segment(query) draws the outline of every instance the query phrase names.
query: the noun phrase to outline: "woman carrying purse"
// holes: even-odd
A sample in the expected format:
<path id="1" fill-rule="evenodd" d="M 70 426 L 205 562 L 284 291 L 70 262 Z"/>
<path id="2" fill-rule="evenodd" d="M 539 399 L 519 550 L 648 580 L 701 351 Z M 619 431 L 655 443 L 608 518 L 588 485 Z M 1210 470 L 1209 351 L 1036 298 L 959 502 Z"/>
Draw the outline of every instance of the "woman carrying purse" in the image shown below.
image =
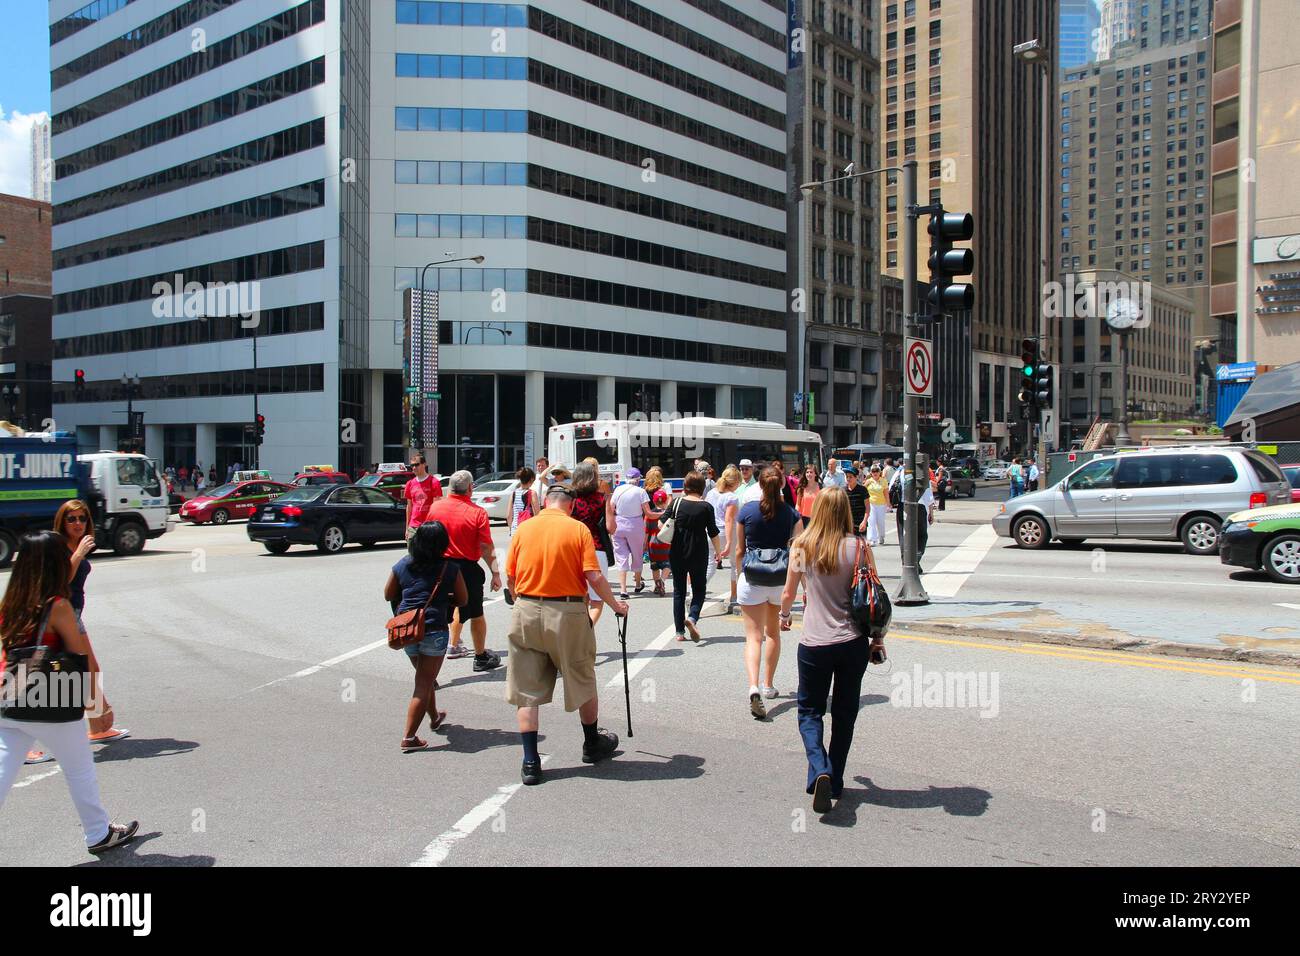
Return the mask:
<path id="1" fill-rule="evenodd" d="M 80 818 L 87 848 L 94 855 L 130 842 L 138 831 L 138 821 L 124 825 L 112 823 L 102 804 L 90 744 L 86 736 L 83 707 L 70 707 L 73 716 L 65 720 L 42 720 L 41 705 L 21 703 L 15 671 L 9 667 L 9 656 L 27 648 L 44 647 L 51 653 L 64 652 L 85 657 L 81 678 L 86 682 L 97 668 L 93 649 L 85 630 L 80 626 L 68 600 L 69 564 L 65 540 L 53 531 L 43 531 L 23 536 L 0 608 L 0 655 L 5 658 L 4 702 L 0 710 L 0 806 L 3 802 L 21 770 L 28 751 L 39 741 L 55 755 Z"/>
<path id="2" fill-rule="evenodd" d="M 808 760 L 806 792 L 813 795 L 813 810 L 818 813 L 828 812 L 843 790 L 845 769 L 860 703 L 861 682 L 871 655 L 871 639 L 860 631 L 851 615 L 854 574 L 861 564 L 876 572 L 872 548 L 853 534 L 850 504 L 843 489 L 831 485 L 817 494 L 808 526 L 793 543 L 791 568 L 781 598 L 780 629 L 791 628 L 791 608 L 801 580 L 808 591 L 798 652 L 798 721 Z M 829 753 L 823 742 L 823 722 L 829 697 L 832 723 Z"/>

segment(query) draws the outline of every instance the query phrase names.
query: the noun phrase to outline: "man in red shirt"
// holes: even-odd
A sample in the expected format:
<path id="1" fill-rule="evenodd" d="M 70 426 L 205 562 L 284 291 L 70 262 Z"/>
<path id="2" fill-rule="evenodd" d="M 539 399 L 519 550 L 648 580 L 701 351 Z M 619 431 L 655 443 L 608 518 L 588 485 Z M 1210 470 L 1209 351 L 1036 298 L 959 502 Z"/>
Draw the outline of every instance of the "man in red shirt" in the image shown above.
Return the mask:
<path id="1" fill-rule="evenodd" d="M 411 468 L 416 477 L 409 480 L 404 487 L 403 496 L 406 501 L 406 538 L 409 542 L 415 530 L 428 519 L 428 513 L 433 501 L 442 497 L 443 491 L 439 480 L 428 472 L 426 458 L 421 454 L 417 453 L 412 457 Z"/>
<path id="2" fill-rule="evenodd" d="M 469 620 L 475 653 L 474 672 L 488 671 L 501 665 L 500 657 L 486 649 L 486 621 L 483 615 L 483 605 L 485 574 L 480 559 L 492 570 L 491 589 L 498 592 L 502 585 L 489 528 L 489 519 L 486 511 L 470 499 L 474 478 L 469 471 L 459 470 L 449 478 L 449 496 L 435 500 L 428 510 L 426 521 L 440 521 L 446 529 L 450 541 L 445 556 L 459 565 L 468 591 L 468 603 L 458 608 L 450 628 L 450 644 L 446 656 L 450 660 L 468 655 L 461 641 L 463 624 Z"/>

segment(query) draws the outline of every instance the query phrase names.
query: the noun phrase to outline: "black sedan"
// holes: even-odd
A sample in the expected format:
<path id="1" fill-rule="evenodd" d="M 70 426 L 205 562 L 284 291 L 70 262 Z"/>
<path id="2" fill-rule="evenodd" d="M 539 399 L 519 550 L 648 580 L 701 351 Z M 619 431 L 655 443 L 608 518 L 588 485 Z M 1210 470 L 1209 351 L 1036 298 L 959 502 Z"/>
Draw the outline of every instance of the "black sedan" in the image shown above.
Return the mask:
<path id="1" fill-rule="evenodd" d="M 292 489 L 262 506 L 250 517 L 247 529 L 250 540 L 261 542 L 272 554 L 284 554 L 292 544 L 314 545 L 324 553 L 337 553 L 352 540 L 368 548 L 381 541 L 402 541 L 405 536 L 405 504 L 376 489 L 354 485 L 309 485 Z"/>

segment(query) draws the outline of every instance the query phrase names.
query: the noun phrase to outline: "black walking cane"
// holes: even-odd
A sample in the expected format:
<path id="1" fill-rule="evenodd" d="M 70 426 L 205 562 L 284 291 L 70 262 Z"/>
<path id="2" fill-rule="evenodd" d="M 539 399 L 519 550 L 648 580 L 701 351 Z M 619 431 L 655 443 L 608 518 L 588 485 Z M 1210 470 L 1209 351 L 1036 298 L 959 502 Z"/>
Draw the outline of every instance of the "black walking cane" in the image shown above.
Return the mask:
<path id="1" fill-rule="evenodd" d="M 630 680 L 628 670 L 626 637 L 628 618 L 626 613 L 622 615 L 616 615 L 618 630 L 622 653 L 622 658 L 625 689 L 625 696 L 628 730 L 626 735 L 630 738 L 634 737 L 631 722 L 630 697 Z"/>

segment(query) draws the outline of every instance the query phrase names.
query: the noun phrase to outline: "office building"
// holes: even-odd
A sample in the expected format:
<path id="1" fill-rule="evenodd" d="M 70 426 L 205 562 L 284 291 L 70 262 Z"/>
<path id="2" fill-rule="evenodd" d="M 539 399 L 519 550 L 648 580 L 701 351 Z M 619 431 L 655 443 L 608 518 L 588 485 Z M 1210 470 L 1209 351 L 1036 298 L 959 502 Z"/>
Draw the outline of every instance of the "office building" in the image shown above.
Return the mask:
<path id="1" fill-rule="evenodd" d="M 84 447 L 112 445 L 126 434 L 124 376 L 141 378 L 133 406 L 144 413 L 146 450 L 167 463 L 259 463 L 283 479 L 308 464 L 331 463 L 352 472 L 402 453 L 402 295 L 421 280 L 439 296 L 440 389 L 437 467 L 511 468 L 544 446 L 547 422 L 628 409 L 760 418 L 785 417 L 785 9 L 762 0 L 730 5 L 555 2 L 533 6 L 418 2 L 200 0 L 114 4 L 54 0 L 51 31 L 54 181 L 54 375 L 60 419 L 73 420 Z M 254 405 L 267 420 L 265 446 L 251 444 Z M 483 262 L 422 268 L 429 262 L 482 255 Z M 71 384 L 77 367 L 87 372 L 84 393 Z"/>
<path id="2" fill-rule="evenodd" d="M 24 197 L 0 194 L 0 417 L 35 430 L 43 428 L 51 414 L 51 353 L 50 339 L 51 317 L 51 208 L 49 204 Z"/>
<path id="3" fill-rule="evenodd" d="M 1213 63 L 1211 268 L 1211 310 L 1214 321 L 1208 336 L 1213 361 L 1224 363 L 1253 361 L 1273 367 L 1300 361 L 1300 207 L 1300 185 L 1296 177 L 1300 138 L 1300 118 L 1296 110 L 1296 85 L 1300 77 L 1300 58 L 1295 5 L 1284 0 L 1221 0 L 1215 5 Z"/>
<path id="4" fill-rule="evenodd" d="M 791 303 L 797 299 L 802 311 L 792 309 L 791 355 L 802 355 L 806 366 L 790 362 L 788 395 L 803 389 L 812 394 L 812 426 L 829 446 L 875 442 L 882 431 L 880 379 L 882 368 L 882 343 L 877 304 L 879 180 L 871 177 L 835 184 L 803 196 L 797 186 L 875 167 L 879 152 L 876 144 L 878 76 L 874 7 L 849 0 L 814 0 L 804 5 L 802 50 L 792 50 L 788 80 L 788 115 L 790 168 L 788 269 Z M 785 418 L 796 421 L 791 408 Z"/>
<path id="5" fill-rule="evenodd" d="M 975 306 L 969 321 L 969 335 L 951 335 L 944 348 L 970 348 L 959 360 L 969 366 L 970 409 L 935 407 L 929 413 L 954 420 L 959 441 L 994 440 L 1007 452 L 1016 423 L 1011 411 L 1018 379 L 1013 383 L 1021 338 L 1038 333 L 1040 314 L 1039 252 L 1041 195 L 1042 80 L 1040 70 L 1018 61 L 1011 51 L 1018 42 L 1058 36 L 1055 0 L 1019 0 L 1011 3 L 912 0 L 885 3 L 881 27 L 883 163 L 917 159 L 919 203 L 942 202 L 947 211 L 972 213 L 975 223 Z M 901 279 L 902 198 L 896 178 L 885 187 L 882 220 L 883 273 Z M 929 244 L 924 216 L 918 230 L 919 279 L 924 280 Z M 940 366 L 951 358 L 936 356 Z"/>
<path id="6" fill-rule="evenodd" d="M 30 179 L 31 198 L 47 204 L 51 203 L 52 166 L 50 148 L 50 126 L 48 118 L 42 117 L 34 121 L 31 128 Z"/>
<path id="7" fill-rule="evenodd" d="M 1100 11 L 1095 0 L 1060 0 L 1059 16 L 1060 20 L 1057 69 L 1072 70 L 1086 65 L 1095 60 L 1099 49 L 1102 45 L 1100 38 Z"/>
<path id="8" fill-rule="evenodd" d="M 1105 61 L 1155 47 L 1177 45 L 1209 36 L 1214 0 L 1100 0 L 1100 28 L 1097 45 L 1097 61 Z"/>

